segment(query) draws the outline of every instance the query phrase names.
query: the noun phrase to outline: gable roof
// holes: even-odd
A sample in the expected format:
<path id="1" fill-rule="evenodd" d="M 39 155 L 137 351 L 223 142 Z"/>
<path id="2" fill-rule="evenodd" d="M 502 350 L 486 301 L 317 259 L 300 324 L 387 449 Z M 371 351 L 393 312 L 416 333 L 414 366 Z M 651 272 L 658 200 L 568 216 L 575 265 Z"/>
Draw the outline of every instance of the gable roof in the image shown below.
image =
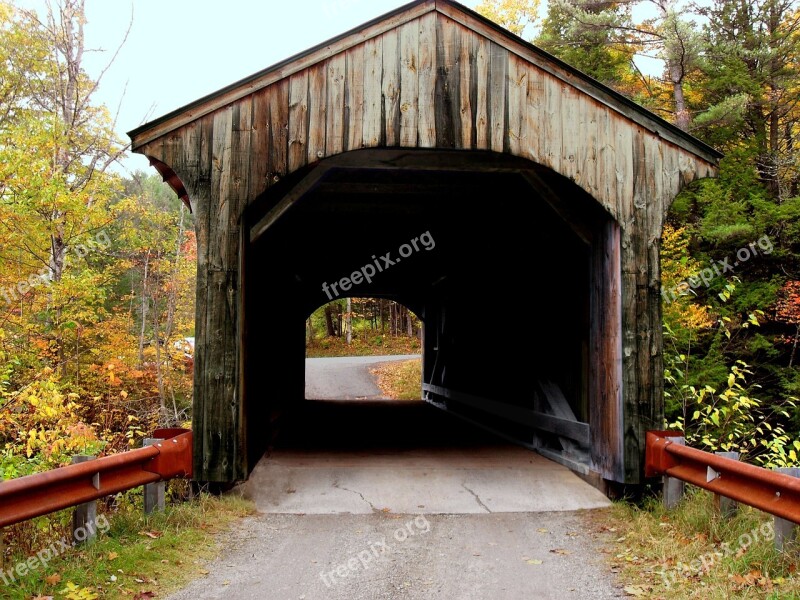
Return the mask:
<path id="1" fill-rule="evenodd" d="M 718 151 L 617 92 L 472 10 L 452 0 L 416 0 L 408 4 L 214 92 L 138 127 L 128 133 L 134 150 L 195 120 L 300 71 L 431 12 L 438 12 L 498 44 L 569 85 L 609 107 L 635 123 L 701 158 L 714 163 L 724 155 Z"/>

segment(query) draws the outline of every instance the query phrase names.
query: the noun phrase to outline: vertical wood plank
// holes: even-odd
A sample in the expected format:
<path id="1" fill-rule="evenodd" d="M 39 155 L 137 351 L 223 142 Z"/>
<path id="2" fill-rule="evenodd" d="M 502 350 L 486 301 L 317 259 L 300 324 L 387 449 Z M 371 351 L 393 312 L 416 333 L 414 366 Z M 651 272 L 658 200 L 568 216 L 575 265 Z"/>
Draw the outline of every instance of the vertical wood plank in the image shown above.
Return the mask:
<path id="1" fill-rule="evenodd" d="M 508 51 L 499 45 L 492 43 L 490 47 L 489 98 L 489 115 L 490 149 L 496 152 L 502 152 L 506 149 L 507 129 L 506 119 L 507 115 L 508 87 L 508 70 L 509 64 Z"/>
<path id="2" fill-rule="evenodd" d="M 545 77 L 545 104 L 543 134 L 544 142 L 542 156 L 543 164 L 558 171 L 560 166 L 560 159 L 562 151 L 561 99 L 562 95 L 562 84 L 550 75 Z"/>
<path id="3" fill-rule="evenodd" d="M 490 42 L 482 36 L 476 36 L 475 53 L 475 76 L 472 84 L 476 91 L 475 119 L 476 141 L 476 149 L 489 150 L 491 146 L 489 107 L 490 56 L 491 48 Z"/>
<path id="4" fill-rule="evenodd" d="M 253 118 L 250 145 L 251 151 L 249 163 L 251 185 L 253 192 L 253 198 L 269 187 L 268 164 L 270 147 L 270 109 L 269 96 L 271 91 L 271 87 L 258 92 L 253 95 Z"/>
<path id="5" fill-rule="evenodd" d="M 583 166 L 577 163 L 592 160 L 592 154 L 595 149 L 588 144 L 583 144 L 583 131 L 579 132 L 586 120 L 585 107 L 575 90 L 568 86 L 563 86 L 561 90 L 559 121 L 561 125 L 561 146 L 558 161 L 561 169 L 560 173 L 582 185 L 578 179 L 583 177 Z"/>
<path id="6" fill-rule="evenodd" d="M 268 165 L 268 177 L 267 186 L 272 185 L 288 174 L 289 170 L 289 142 L 290 100 L 289 95 L 290 81 L 285 79 L 270 86 L 269 91 L 269 116 L 270 114 Z"/>
<path id="7" fill-rule="evenodd" d="M 419 108 L 420 99 L 419 92 L 419 42 L 420 26 L 419 22 L 415 21 L 405 25 L 399 30 L 400 52 L 400 143 L 401 147 L 416 147 L 418 142 Z"/>
<path id="8" fill-rule="evenodd" d="M 314 163 L 325 157 L 326 147 L 327 119 L 328 107 L 327 103 L 328 65 L 329 60 L 309 68 L 308 107 L 309 122 L 308 129 L 308 163 Z"/>
<path id="9" fill-rule="evenodd" d="M 213 116 L 212 171 L 209 201 L 210 205 L 207 262 L 205 266 L 207 277 L 207 300 L 205 318 L 205 355 L 203 363 L 202 384 L 204 399 L 202 407 L 205 423 L 199 434 L 203 437 L 203 474 L 210 481 L 228 481 L 236 469 L 237 455 L 238 412 L 233 402 L 235 397 L 236 359 L 235 328 L 230 298 L 236 298 L 236 290 L 230 278 L 233 258 L 228 244 L 230 234 L 229 229 L 233 212 L 230 195 L 231 185 L 231 150 L 233 119 L 233 108 L 229 107 L 216 111 Z"/>
<path id="10" fill-rule="evenodd" d="M 461 141 L 460 92 L 461 79 L 458 61 L 460 57 L 460 30 L 454 21 L 440 17 L 436 22 L 436 87 L 434 112 L 435 116 L 436 146 L 440 148 L 456 148 L 456 140 Z"/>
<path id="11" fill-rule="evenodd" d="M 363 44 L 348 50 L 346 58 L 346 91 L 345 114 L 346 150 L 355 150 L 361 148 L 363 144 L 364 83 L 364 48 Z"/>
<path id="12" fill-rule="evenodd" d="M 598 190 L 595 195 L 603 205 L 611 207 L 610 212 L 616 215 L 616 158 L 613 145 L 615 131 L 612 125 L 613 116 L 609 111 L 604 109 L 591 100 L 587 98 L 593 109 L 593 119 L 597 133 L 597 142 L 599 154 L 595 171 L 596 175 L 592 188 Z"/>
<path id="13" fill-rule="evenodd" d="M 579 173 L 576 174 L 583 188 L 594 197 L 602 202 L 597 193 L 598 189 L 597 184 L 598 179 L 609 179 L 613 173 L 598 172 L 599 167 L 602 163 L 599 156 L 603 153 L 602 141 L 599 135 L 598 117 L 595 103 L 589 98 L 581 96 L 575 98 L 575 102 L 579 108 L 580 118 L 576 119 L 577 127 L 573 125 L 569 130 L 571 140 L 569 144 L 571 150 L 568 154 L 562 151 L 562 155 L 567 154 L 581 158 L 575 162 Z M 562 143 L 567 146 L 566 137 Z"/>
<path id="14" fill-rule="evenodd" d="M 532 67 L 528 67 L 528 85 L 525 112 L 527 143 L 524 148 L 525 152 L 524 156 L 535 162 L 542 162 L 541 158 L 545 142 L 544 135 L 545 109 L 546 98 L 544 74 Z"/>
<path id="15" fill-rule="evenodd" d="M 614 119 L 612 123 L 612 129 L 615 141 L 614 146 L 616 185 L 616 195 L 617 203 L 616 210 L 611 213 L 616 214 L 621 221 L 624 229 L 633 224 L 629 222 L 633 195 L 634 175 L 633 148 L 633 137 L 634 133 L 630 126 L 618 119 Z"/>
<path id="16" fill-rule="evenodd" d="M 342 153 L 345 147 L 345 88 L 346 54 L 342 53 L 333 57 L 327 61 L 327 91 L 326 114 L 327 119 L 326 128 L 326 148 L 325 155 L 330 156 Z"/>
<path id="17" fill-rule="evenodd" d="M 470 149 L 475 147 L 474 109 L 476 98 L 473 93 L 474 59 L 473 53 L 475 34 L 468 30 L 462 30 L 459 46 L 459 56 L 458 60 L 460 85 L 459 110 L 461 137 L 458 147 L 464 149 Z"/>
<path id="18" fill-rule="evenodd" d="M 437 12 L 432 12 L 425 15 L 418 20 L 419 26 L 419 79 L 418 126 L 418 148 L 433 148 L 436 144 L 436 132 L 435 109 L 437 100 L 435 96 L 436 90 L 436 30 Z"/>
<path id="19" fill-rule="evenodd" d="M 380 144 L 383 129 L 382 106 L 382 38 L 378 37 L 365 42 L 364 98 L 363 133 L 363 147 L 375 147 Z"/>
<path id="20" fill-rule="evenodd" d="M 293 172 L 306 165 L 308 153 L 306 149 L 308 142 L 308 69 L 299 73 L 292 75 L 289 81 L 289 145 L 288 160 L 289 172 Z"/>
<path id="21" fill-rule="evenodd" d="M 249 196 L 250 163 L 251 151 L 251 139 L 253 128 L 253 97 L 251 96 L 236 103 L 233 108 L 233 114 L 231 144 L 231 174 L 230 181 L 231 189 L 230 194 L 235 206 L 239 207 L 246 206 Z"/>
<path id="22" fill-rule="evenodd" d="M 524 156 L 528 153 L 524 150 L 529 144 L 527 137 L 527 121 L 526 114 L 527 110 L 528 72 L 527 63 L 512 53 L 509 57 L 508 109 L 508 140 L 510 153 L 516 156 Z"/>
<path id="23" fill-rule="evenodd" d="M 400 73 L 401 61 L 399 31 L 393 30 L 383 35 L 383 74 L 382 91 L 384 106 L 385 134 L 386 146 L 393 147 L 401 145 L 401 94 Z"/>

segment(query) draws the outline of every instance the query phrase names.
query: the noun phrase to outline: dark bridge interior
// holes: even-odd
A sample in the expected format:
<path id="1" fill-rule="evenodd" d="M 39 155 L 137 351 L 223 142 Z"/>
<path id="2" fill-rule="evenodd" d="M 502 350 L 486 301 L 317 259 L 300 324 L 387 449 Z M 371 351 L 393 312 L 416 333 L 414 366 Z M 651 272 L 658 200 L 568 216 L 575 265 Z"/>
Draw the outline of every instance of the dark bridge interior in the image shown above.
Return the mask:
<path id="1" fill-rule="evenodd" d="M 424 393 L 429 401 L 529 445 L 561 456 L 570 466 L 591 464 L 589 430 L 593 390 L 589 348 L 601 333 L 591 328 L 593 310 L 592 289 L 602 285 L 598 256 L 603 250 L 602 233 L 611 220 L 595 201 L 567 179 L 527 161 L 474 153 L 423 153 L 401 164 L 332 164 L 319 173 L 312 167 L 280 183 L 255 203 L 245 222 L 251 230 L 251 244 L 245 248 L 244 299 L 244 367 L 249 446 L 253 465 L 270 440 L 263 429 L 304 398 L 304 321 L 312 311 L 337 296 L 359 296 L 381 297 L 401 302 L 419 315 L 425 323 L 424 358 Z M 342 291 L 343 277 L 358 284 Z"/>

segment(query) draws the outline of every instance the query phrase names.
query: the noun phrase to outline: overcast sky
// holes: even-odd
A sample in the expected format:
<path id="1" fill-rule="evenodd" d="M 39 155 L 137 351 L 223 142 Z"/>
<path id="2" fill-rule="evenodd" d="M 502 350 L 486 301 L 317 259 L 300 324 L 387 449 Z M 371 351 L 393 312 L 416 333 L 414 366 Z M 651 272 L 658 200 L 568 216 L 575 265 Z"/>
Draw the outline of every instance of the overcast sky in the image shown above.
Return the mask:
<path id="1" fill-rule="evenodd" d="M 103 51 L 87 54 L 85 67 L 90 76 L 96 78 L 117 49 L 130 23 L 131 27 L 127 40 L 113 64 L 103 77 L 96 100 L 107 105 L 113 114 L 119 108 L 117 130 L 127 143 L 126 132 L 151 119 L 157 117 L 405 4 L 406 0 L 87 0 L 86 47 Z M 123 164 L 130 170 L 150 168 L 144 156 L 132 155 Z M 19 7 L 42 9 L 45 0 L 11 0 Z M 461 0 L 473 9 L 481 0 Z"/>

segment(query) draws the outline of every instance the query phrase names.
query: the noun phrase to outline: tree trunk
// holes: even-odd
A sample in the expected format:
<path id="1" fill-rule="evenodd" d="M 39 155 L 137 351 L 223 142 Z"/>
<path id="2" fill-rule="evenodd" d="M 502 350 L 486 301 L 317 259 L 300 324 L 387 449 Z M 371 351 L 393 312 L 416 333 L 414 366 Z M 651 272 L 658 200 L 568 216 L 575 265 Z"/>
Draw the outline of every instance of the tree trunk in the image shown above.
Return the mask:
<path id="1" fill-rule="evenodd" d="M 331 304 L 325 306 L 324 312 L 326 324 L 327 334 L 328 337 L 335 337 L 335 332 L 334 325 L 331 308 Z"/>
<path id="2" fill-rule="evenodd" d="M 148 250 L 145 259 L 143 279 L 141 294 L 141 323 L 139 339 L 138 356 L 140 369 L 143 365 L 144 361 L 144 347 L 148 308 L 148 287 L 150 250 Z"/>
<path id="3" fill-rule="evenodd" d="M 346 314 L 345 318 L 346 336 L 346 343 L 351 346 L 352 342 L 352 301 L 349 296 L 346 301 Z"/>

